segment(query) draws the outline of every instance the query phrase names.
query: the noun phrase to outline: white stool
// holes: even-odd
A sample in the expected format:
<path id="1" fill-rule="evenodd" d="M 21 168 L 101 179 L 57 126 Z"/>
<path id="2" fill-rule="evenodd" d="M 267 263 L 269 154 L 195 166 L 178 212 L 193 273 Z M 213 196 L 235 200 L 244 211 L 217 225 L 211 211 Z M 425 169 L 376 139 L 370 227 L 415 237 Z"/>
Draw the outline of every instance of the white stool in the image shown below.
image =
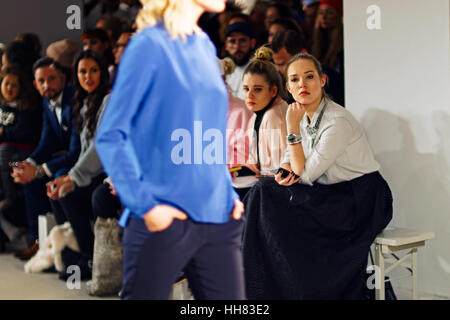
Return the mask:
<path id="1" fill-rule="evenodd" d="M 390 272 L 399 265 L 405 267 L 412 268 L 411 275 L 390 280 L 396 280 L 408 277 L 412 277 L 413 281 L 413 298 L 415 301 L 418 297 L 417 286 L 418 288 L 418 279 L 417 275 L 418 269 L 418 256 L 417 254 L 418 248 L 425 245 L 425 241 L 434 238 L 435 234 L 432 232 L 422 232 L 408 229 L 398 228 L 391 229 L 386 229 L 376 237 L 374 242 L 375 246 L 375 263 L 379 270 L 377 279 L 376 280 L 376 300 L 385 300 L 385 275 Z M 395 253 L 396 251 L 410 250 L 402 258 L 398 260 L 386 257 L 386 255 Z M 404 262 L 409 257 L 411 257 L 410 262 Z M 385 263 L 389 263 L 391 265 L 385 268 Z"/>
<path id="2" fill-rule="evenodd" d="M 188 286 L 188 282 L 186 278 L 183 279 L 173 284 L 172 290 L 170 296 L 169 295 L 169 300 L 193 300 L 193 296 Z"/>
<path id="3" fill-rule="evenodd" d="M 38 229 L 39 243 L 43 245 L 46 238 L 51 230 L 56 224 L 56 222 L 53 214 L 49 212 L 44 215 L 39 215 L 38 218 Z"/>

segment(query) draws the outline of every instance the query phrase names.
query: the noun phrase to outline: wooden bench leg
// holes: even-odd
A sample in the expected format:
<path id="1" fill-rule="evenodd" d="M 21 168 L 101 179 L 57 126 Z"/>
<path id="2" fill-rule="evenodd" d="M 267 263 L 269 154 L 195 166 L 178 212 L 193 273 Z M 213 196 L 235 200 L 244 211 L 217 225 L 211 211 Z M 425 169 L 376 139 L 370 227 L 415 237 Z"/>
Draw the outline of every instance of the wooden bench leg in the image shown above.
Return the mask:
<path id="1" fill-rule="evenodd" d="M 418 250 L 419 249 L 415 248 L 411 250 L 412 260 L 412 266 L 413 272 L 412 276 L 413 280 L 413 300 L 417 300 L 418 298 L 418 271 Z"/>
<path id="2" fill-rule="evenodd" d="M 375 246 L 375 263 L 378 268 L 378 272 L 376 272 L 376 279 L 375 283 L 376 287 L 375 291 L 376 295 L 376 300 L 385 300 L 385 281 L 384 283 L 385 275 L 385 265 L 384 258 L 381 245 L 377 244 Z"/>

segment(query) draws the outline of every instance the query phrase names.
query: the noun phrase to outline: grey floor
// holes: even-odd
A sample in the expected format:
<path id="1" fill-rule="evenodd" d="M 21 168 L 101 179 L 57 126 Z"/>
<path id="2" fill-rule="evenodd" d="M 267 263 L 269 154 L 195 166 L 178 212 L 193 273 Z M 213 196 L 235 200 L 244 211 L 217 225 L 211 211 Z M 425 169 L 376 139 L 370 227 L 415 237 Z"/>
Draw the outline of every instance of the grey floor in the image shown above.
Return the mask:
<path id="1" fill-rule="evenodd" d="M 24 266 L 26 262 L 18 259 L 13 256 L 13 252 L 19 249 L 24 249 L 20 247 L 8 247 L 6 253 L 0 253 L 0 300 L 119 300 L 119 296 L 100 297 L 90 296 L 87 292 L 86 285 L 87 281 L 81 281 L 79 288 L 70 289 L 70 282 L 68 286 L 65 281 L 60 280 L 57 273 L 44 273 L 28 274 L 24 272 Z M 193 299 L 192 295 L 187 285 L 187 281 L 184 280 L 174 284 L 170 299 L 177 300 L 189 300 Z"/>
<path id="2" fill-rule="evenodd" d="M 68 289 L 66 282 L 59 280 L 57 273 L 50 273 L 28 274 L 24 272 L 24 266 L 25 262 L 13 257 L 11 253 L 7 254 L 0 254 L 0 300 L 81 300 L 114 299 L 120 299 L 117 297 L 99 298 L 88 295 L 86 288 L 86 281 L 82 281 L 79 289 Z"/>
<path id="3" fill-rule="evenodd" d="M 0 254 L 0 300 L 107 300 L 118 300 L 118 297 L 95 297 L 88 295 L 86 288 L 86 281 L 82 281 L 79 289 L 69 289 L 65 282 L 58 279 L 57 273 L 49 273 L 27 274 L 24 271 L 25 262 L 13 257 L 12 252 Z M 174 290 L 170 299 L 192 299 L 191 294 L 187 291 L 185 282 L 183 285 L 174 286 Z M 411 290 L 405 289 L 394 285 L 394 290 L 399 300 L 410 300 L 412 295 Z M 420 292 L 420 300 L 448 300 L 449 298 L 437 296 Z"/>

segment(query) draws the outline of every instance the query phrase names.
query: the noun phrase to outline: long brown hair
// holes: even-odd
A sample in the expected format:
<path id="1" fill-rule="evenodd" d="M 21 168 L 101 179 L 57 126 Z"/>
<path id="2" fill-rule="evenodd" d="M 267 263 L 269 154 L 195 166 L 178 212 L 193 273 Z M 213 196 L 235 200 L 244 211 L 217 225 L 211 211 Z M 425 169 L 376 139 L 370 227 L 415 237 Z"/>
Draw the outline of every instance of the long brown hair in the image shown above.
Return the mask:
<path id="1" fill-rule="evenodd" d="M 343 25 L 341 21 L 330 33 L 328 38 L 328 31 L 324 29 L 320 26 L 319 16 L 316 17 L 313 39 L 312 54 L 324 65 L 332 69 L 336 61 L 338 53 L 343 49 Z"/>
<path id="2" fill-rule="evenodd" d="M 76 120 L 75 125 L 76 129 L 80 133 L 83 126 L 86 126 L 88 131 L 87 136 L 88 139 L 92 138 L 95 134 L 97 123 L 97 114 L 105 96 L 109 91 L 109 75 L 108 70 L 104 61 L 100 55 L 92 50 L 81 51 L 75 61 L 73 71 L 73 81 L 75 90 L 74 99 L 73 115 Z M 94 91 L 89 94 L 81 87 L 78 78 L 78 68 L 79 62 L 83 59 L 92 59 L 97 63 L 100 69 L 100 84 Z M 86 103 L 88 108 L 86 112 L 84 122 L 81 114 L 81 110 L 84 104 L 84 99 L 87 99 Z"/>
<path id="3" fill-rule="evenodd" d="M 21 111 L 34 110 L 39 103 L 39 97 L 36 91 L 33 87 L 30 81 L 28 76 L 20 68 L 16 67 L 7 67 L 6 69 L 0 72 L 0 88 L 4 78 L 8 75 L 13 75 L 17 77 L 19 81 L 19 93 L 17 98 L 18 104 L 17 108 Z M 0 91 L 0 100 L 1 104 L 6 103 Z"/>

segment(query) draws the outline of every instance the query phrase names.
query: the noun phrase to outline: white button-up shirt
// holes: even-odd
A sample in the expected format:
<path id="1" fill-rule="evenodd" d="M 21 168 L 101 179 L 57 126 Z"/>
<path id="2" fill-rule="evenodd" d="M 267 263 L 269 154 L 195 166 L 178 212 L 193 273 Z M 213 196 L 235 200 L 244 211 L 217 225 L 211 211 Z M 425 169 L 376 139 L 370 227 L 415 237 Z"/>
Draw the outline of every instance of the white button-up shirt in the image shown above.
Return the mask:
<path id="1" fill-rule="evenodd" d="M 380 167 L 378 163 L 375 159 L 364 132 L 362 128 L 350 112 L 341 106 L 328 99 L 323 98 L 313 117 L 310 124 L 306 113 L 300 123 L 300 128 L 302 139 L 302 145 L 306 160 L 304 169 L 302 173 L 300 183 L 312 185 L 313 181 L 323 184 L 332 184 L 352 180 L 365 174 L 377 171 Z M 308 134 L 307 129 L 308 124 L 312 127 L 316 124 L 317 119 L 326 103 L 327 105 L 315 137 Z M 282 163 L 290 163 L 289 147 L 287 147 Z"/>
<path id="2" fill-rule="evenodd" d="M 236 97 L 241 99 L 244 100 L 243 87 L 243 74 L 249 62 L 246 65 L 242 66 L 235 66 L 235 68 L 232 74 L 231 74 L 226 77 L 226 81 L 231 90 L 232 94 Z"/>
<path id="3" fill-rule="evenodd" d="M 59 124 L 61 125 L 62 119 L 62 92 L 61 92 L 57 99 L 54 102 L 50 101 L 50 108 L 54 105 L 56 104 L 56 106 L 54 107 L 57 119 Z"/>

